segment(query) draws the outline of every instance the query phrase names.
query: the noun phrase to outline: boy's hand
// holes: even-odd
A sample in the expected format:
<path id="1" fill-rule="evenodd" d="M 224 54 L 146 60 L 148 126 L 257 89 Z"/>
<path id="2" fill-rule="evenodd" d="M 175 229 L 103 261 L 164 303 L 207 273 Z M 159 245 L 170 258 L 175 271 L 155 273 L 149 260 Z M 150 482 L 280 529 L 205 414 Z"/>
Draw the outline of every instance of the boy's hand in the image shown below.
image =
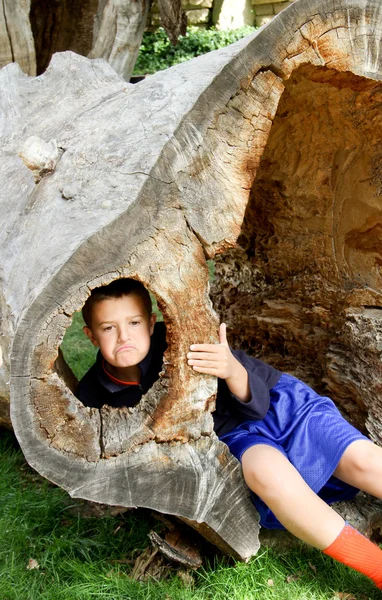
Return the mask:
<path id="1" fill-rule="evenodd" d="M 248 381 L 248 373 L 241 363 L 233 356 L 228 345 L 226 334 L 226 326 L 223 322 L 219 328 L 219 344 L 194 344 L 190 346 L 190 351 L 187 355 L 188 363 L 196 372 L 212 375 L 225 380 L 231 392 L 239 399 L 244 402 L 248 402 L 250 398 L 250 393 Z"/>
<path id="2" fill-rule="evenodd" d="M 226 335 L 226 326 L 223 322 L 219 328 L 219 344 L 194 344 L 189 347 L 191 351 L 187 354 L 188 364 L 197 372 L 213 375 L 222 379 L 226 379 L 231 376 L 233 364 L 236 360 L 232 354 L 229 348 Z"/>

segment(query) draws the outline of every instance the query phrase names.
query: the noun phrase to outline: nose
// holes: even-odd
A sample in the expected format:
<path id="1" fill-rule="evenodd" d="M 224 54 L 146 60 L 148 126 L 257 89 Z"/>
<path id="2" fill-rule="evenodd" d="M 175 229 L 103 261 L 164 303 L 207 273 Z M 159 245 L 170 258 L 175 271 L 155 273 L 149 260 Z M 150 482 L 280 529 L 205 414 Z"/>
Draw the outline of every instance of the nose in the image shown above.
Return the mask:
<path id="1" fill-rule="evenodd" d="M 118 342 L 121 343 L 126 342 L 129 338 L 129 330 L 127 326 L 120 326 L 118 329 Z"/>

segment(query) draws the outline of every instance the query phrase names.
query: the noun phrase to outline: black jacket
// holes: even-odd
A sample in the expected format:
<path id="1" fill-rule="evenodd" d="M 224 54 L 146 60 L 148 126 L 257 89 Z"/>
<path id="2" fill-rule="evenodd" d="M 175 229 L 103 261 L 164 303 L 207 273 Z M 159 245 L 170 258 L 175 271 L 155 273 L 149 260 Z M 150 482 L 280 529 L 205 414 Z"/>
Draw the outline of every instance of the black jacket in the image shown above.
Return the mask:
<path id="1" fill-rule="evenodd" d="M 104 371 L 102 364 L 103 357 L 99 351 L 95 363 L 81 380 L 77 387 L 76 394 L 85 406 L 100 408 L 105 404 L 114 407 L 134 407 L 158 378 L 163 365 L 163 354 L 167 346 L 166 341 L 166 335 L 164 323 L 156 323 L 151 340 L 149 353 L 139 365 L 141 372 L 141 382 L 139 386 L 135 385 L 128 386 L 113 382 Z M 224 380 L 218 379 L 218 390 L 216 402 L 216 409 L 213 415 L 215 432 L 220 436 L 226 433 L 245 420 L 259 420 L 263 419 L 269 407 L 270 396 L 269 391 L 278 381 L 281 375 L 280 371 L 255 358 L 249 357 L 244 351 L 233 351 L 234 355 L 246 369 L 248 373 L 251 398 L 249 402 L 245 403 L 236 398 L 229 390 Z"/>

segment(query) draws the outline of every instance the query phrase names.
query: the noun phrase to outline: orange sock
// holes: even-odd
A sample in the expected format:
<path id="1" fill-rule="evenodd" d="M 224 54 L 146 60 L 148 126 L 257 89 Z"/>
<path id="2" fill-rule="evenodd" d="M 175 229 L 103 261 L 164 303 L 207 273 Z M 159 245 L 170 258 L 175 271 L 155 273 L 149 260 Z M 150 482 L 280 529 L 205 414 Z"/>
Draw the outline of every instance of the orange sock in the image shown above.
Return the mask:
<path id="1" fill-rule="evenodd" d="M 380 589 L 382 589 L 382 550 L 346 522 L 345 525 L 338 536 L 330 546 L 323 551 L 323 553 L 369 577 L 376 585 Z"/>

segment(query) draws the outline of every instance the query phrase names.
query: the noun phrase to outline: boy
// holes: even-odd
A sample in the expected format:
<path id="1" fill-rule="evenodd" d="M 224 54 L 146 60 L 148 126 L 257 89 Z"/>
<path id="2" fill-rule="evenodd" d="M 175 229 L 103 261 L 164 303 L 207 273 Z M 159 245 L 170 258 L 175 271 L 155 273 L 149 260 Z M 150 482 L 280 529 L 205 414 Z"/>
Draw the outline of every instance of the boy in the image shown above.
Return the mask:
<path id="1" fill-rule="evenodd" d="M 371 578 L 378 588 L 382 590 L 382 551 L 349 525 L 325 503 L 352 497 L 361 489 L 382 499 L 382 449 L 375 445 L 343 419 L 331 400 L 318 395 L 301 381 L 239 351 L 231 351 L 227 342 L 225 323 L 219 327 L 219 344 L 193 344 L 187 356 L 188 364 L 197 372 L 218 377 L 218 389 L 214 419 L 215 432 L 242 464 L 244 478 L 252 493 L 252 499 L 259 512 L 261 525 L 272 528 L 285 528 L 301 539 Z M 166 344 L 163 324 L 156 325 L 148 292 L 138 281 L 125 279 L 93 291 L 83 310 L 86 325 L 84 331 L 94 345 L 100 348 L 96 363 L 79 383 L 77 395 L 85 405 L 100 408 L 104 403 L 113 406 L 134 406 L 158 377 Z"/>
<path id="2" fill-rule="evenodd" d="M 157 379 L 163 363 L 163 354 L 166 348 L 165 328 L 163 323 L 156 323 L 156 315 L 152 313 L 152 305 L 149 293 L 139 281 L 128 279 L 114 280 L 110 285 L 94 289 L 83 308 L 83 315 L 85 323 L 83 330 L 94 346 L 99 348 L 96 361 L 77 386 L 76 394 L 85 406 L 100 408 L 105 404 L 114 407 L 135 406 Z"/>

